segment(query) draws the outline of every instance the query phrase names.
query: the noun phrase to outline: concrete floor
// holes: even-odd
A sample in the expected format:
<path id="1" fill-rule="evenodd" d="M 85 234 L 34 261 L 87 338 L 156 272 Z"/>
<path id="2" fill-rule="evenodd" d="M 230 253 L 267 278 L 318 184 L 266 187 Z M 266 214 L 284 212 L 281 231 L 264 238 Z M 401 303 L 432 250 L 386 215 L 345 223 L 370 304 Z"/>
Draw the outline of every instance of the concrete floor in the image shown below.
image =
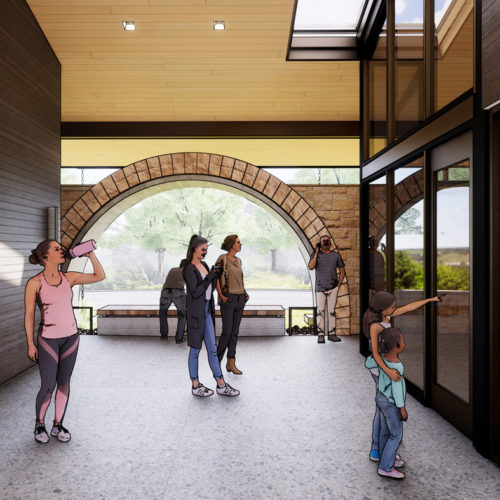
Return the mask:
<path id="1" fill-rule="evenodd" d="M 227 375 L 226 379 L 243 393 L 235 399 L 213 396 L 202 400 L 191 396 L 187 367 L 187 347 L 155 338 L 83 336 L 72 382 L 71 395 L 65 421 L 74 438 L 67 444 L 53 439 L 44 446 L 33 441 L 34 402 L 40 381 L 35 367 L 0 386 L 0 499 L 24 499 L 379 499 L 394 498 L 417 499 L 500 499 L 500 467 L 478 455 L 467 438 L 430 409 L 423 407 L 409 395 L 407 405 L 409 416 L 399 454 L 407 461 L 405 481 L 399 482 L 377 476 L 376 465 L 368 460 L 372 416 L 374 409 L 374 384 L 357 351 L 358 337 L 344 338 L 342 342 L 318 345 L 314 337 L 241 338 L 237 359 L 244 376 Z M 200 357 L 200 380 L 208 386 L 214 387 L 204 350 Z M 54 416 L 51 404 L 46 421 Z"/>

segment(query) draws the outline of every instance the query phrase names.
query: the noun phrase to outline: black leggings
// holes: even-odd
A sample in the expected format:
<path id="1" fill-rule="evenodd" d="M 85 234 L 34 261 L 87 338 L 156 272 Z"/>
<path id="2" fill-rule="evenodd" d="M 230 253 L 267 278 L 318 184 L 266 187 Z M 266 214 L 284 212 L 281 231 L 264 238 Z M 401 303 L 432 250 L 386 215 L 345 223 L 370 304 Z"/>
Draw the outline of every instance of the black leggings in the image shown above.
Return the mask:
<path id="1" fill-rule="evenodd" d="M 55 399 L 55 420 L 60 423 L 63 420 L 66 409 L 70 391 L 70 381 L 77 355 L 79 343 L 79 334 L 77 333 L 68 337 L 53 339 L 38 337 L 38 357 L 41 380 L 41 387 L 36 399 L 36 419 L 39 423 L 44 421 L 46 412 L 51 400 L 52 394 L 57 382 L 57 389 Z"/>
<path id="2" fill-rule="evenodd" d="M 217 354 L 220 362 L 221 361 L 227 348 L 227 359 L 235 358 L 237 341 L 241 321 L 246 301 L 244 294 L 225 294 L 230 300 L 220 306 L 222 319 L 222 332 L 218 343 Z"/>

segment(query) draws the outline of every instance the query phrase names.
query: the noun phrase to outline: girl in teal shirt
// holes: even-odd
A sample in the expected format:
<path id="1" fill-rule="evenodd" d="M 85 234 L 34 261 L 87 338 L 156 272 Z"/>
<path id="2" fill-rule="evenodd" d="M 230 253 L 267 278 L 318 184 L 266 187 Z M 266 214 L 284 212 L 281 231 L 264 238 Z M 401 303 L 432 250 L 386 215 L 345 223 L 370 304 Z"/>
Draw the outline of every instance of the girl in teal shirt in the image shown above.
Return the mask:
<path id="1" fill-rule="evenodd" d="M 392 380 L 384 371 L 379 369 L 379 375 L 377 389 L 376 403 L 380 413 L 380 426 L 379 443 L 380 461 L 378 469 L 379 475 L 396 479 L 403 479 L 405 474 L 396 469 L 405 465 L 404 461 L 396 457 L 396 453 L 402 439 L 403 429 L 402 422 L 406 421 L 408 417 L 405 406 L 406 390 L 404 376 L 404 368 L 398 356 L 405 346 L 402 332 L 396 328 L 387 328 L 381 333 L 379 345 L 383 360 L 388 367 L 398 371 L 401 376 L 401 380 L 397 381 Z M 371 356 L 366 359 L 365 366 L 369 369 L 379 368 L 374 358 Z"/>

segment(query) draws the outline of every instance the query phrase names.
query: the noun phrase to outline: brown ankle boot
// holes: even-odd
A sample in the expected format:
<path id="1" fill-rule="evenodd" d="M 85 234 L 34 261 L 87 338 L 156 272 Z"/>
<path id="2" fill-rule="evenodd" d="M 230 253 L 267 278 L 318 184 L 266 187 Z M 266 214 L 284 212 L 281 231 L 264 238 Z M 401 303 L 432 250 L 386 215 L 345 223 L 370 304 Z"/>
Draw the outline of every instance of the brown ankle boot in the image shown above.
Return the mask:
<path id="1" fill-rule="evenodd" d="M 237 375 L 241 375 L 243 373 L 236 367 L 235 363 L 235 359 L 233 358 L 228 358 L 227 361 L 226 368 L 228 372 L 231 372 Z"/>

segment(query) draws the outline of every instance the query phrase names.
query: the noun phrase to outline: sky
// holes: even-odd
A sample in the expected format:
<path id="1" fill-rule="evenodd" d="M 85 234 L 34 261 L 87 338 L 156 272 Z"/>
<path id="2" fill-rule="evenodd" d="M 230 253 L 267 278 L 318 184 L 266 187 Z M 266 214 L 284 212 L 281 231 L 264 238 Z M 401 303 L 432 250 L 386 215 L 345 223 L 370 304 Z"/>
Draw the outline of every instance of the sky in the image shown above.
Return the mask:
<path id="1" fill-rule="evenodd" d="M 365 0 L 299 0 L 298 3 L 295 22 L 295 30 L 344 29 L 355 29 Z M 422 24 L 423 20 L 423 0 L 396 0 L 395 4 L 396 14 L 396 24 L 401 23 L 409 23 Z M 452 0 L 435 0 L 435 16 L 437 26 L 450 4 Z"/>
<path id="2" fill-rule="evenodd" d="M 465 187 L 457 187 L 450 189 L 446 189 L 438 192 L 437 203 L 437 240 L 438 248 L 463 248 L 469 246 L 469 230 L 464 230 L 469 227 L 469 189 Z M 395 250 L 410 249 L 418 249 L 423 248 L 423 235 L 411 234 L 407 235 L 395 235 Z M 412 207 L 417 209 L 420 214 L 416 221 L 417 225 L 424 227 L 423 214 L 423 200 Z"/>
<path id="3" fill-rule="evenodd" d="M 294 29 L 298 30 L 331 29 L 355 29 L 364 0 L 298 0 L 295 23 Z"/>

